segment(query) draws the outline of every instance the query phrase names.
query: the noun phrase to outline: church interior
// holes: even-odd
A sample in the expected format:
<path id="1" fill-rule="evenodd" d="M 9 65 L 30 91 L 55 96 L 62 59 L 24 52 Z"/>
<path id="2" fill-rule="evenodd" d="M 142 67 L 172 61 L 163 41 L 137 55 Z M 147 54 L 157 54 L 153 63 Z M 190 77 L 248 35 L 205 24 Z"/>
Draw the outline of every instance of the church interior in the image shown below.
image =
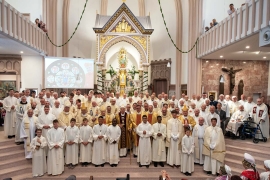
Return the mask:
<path id="1" fill-rule="evenodd" d="M 270 180 L 270 144 L 269 140 L 270 90 L 270 0 L 89 0 L 0 0 L 0 111 L 1 115 L 0 128 L 0 179 L 10 178 L 14 180 L 51 179 L 66 179 L 71 175 L 80 180 L 92 179 L 99 180 L 113 180 L 117 179 L 146 180 L 162 179 L 169 180 L 192 179 L 233 179 L 234 174 L 245 180 L 245 162 L 251 163 L 252 172 L 256 170 L 254 179 Z M 37 117 L 37 125 L 45 111 L 47 101 L 54 117 L 46 132 L 54 128 L 54 119 L 58 119 L 60 129 L 63 124 L 59 117 L 65 113 L 65 108 L 73 109 L 73 117 L 78 127 L 83 127 L 83 119 L 79 120 L 84 108 L 88 111 L 90 129 L 99 125 L 100 118 L 112 115 L 110 120 L 104 118 L 106 128 L 114 127 L 113 120 L 119 116 L 118 125 L 124 135 L 119 136 L 134 145 L 127 144 L 125 155 L 121 157 L 120 141 L 118 147 L 119 166 L 114 167 L 107 163 L 97 167 L 93 162 L 86 167 L 81 166 L 80 155 L 82 147 L 77 147 L 76 153 L 79 157 L 76 167 L 64 166 L 62 172 L 56 175 L 47 171 L 38 178 L 33 177 L 33 160 L 26 157 L 27 147 L 31 143 L 21 137 L 22 143 L 16 140 L 22 133 L 24 120 L 28 115 L 34 102 L 39 112 L 32 111 Z M 181 156 L 181 165 L 169 162 L 173 140 L 168 141 L 171 135 L 167 130 L 174 131 L 175 127 L 168 128 L 170 123 L 176 116 L 181 126 L 175 130 L 181 132 L 176 150 Z M 206 146 L 206 137 L 195 137 L 196 126 L 200 124 L 201 117 L 206 125 L 212 128 L 212 120 L 217 122 L 218 129 L 214 138 L 221 150 L 211 148 L 214 133 L 210 132 L 210 148 Z M 187 158 L 192 157 L 192 172 L 182 172 L 185 163 L 183 146 L 185 132 L 190 130 L 194 138 L 192 154 L 188 153 Z M 166 160 L 163 166 L 156 166 L 151 152 L 149 164 L 141 166 L 142 150 L 149 149 L 154 152 L 154 146 L 159 153 L 164 152 Z M 154 124 L 166 124 L 167 135 L 155 146 Z M 196 147 L 199 153 L 205 155 L 204 164 L 194 162 Z M 151 137 L 139 133 L 139 128 L 145 128 L 146 124 L 151 128 Z M 140 115 L 138 108 L 145 112 L 152 108 L 154 113 L 146 112 L 148 122 L 144 122 L 144 114 Z M 147 137 L 150 143 L 143 148 L 136 144 L 139 138 L 142 145 Z M 125 113 L 130 119 L 121 125 L 121 113 Z M 216 172 L 207 169 L 206 162 L 208 157 L 212 169 L 217 166 Z M 67 130 L 72 124 L 69 118 L 63 132 L 67 134 Z M 10 126 L 16 134 L 7 134 L 6 126 Z M 253 128 L 245 136 L 244 131 L 246 125 Z M 60 105 L 61 111 L 53 109 L 57 100 Z M 14 106 L 9 99 L 12 93 L 16 99 Z M 67 147 L 66 143 L 63 147 L 63 162 Z M 107 143 L 109 152 L 111 147 L 108 137 Z M 91 152 L 95 151 L 93 139 Z M 220 111 L 225 112 L 223 120 Z M 159 150 L 163 144 L 165 149 Z M 180 158 L 178 154 L 173 159 Z M 160 123 L 158 117 L 163 118 Z M 255 123 L 250 125 L 249 120 Z"/>

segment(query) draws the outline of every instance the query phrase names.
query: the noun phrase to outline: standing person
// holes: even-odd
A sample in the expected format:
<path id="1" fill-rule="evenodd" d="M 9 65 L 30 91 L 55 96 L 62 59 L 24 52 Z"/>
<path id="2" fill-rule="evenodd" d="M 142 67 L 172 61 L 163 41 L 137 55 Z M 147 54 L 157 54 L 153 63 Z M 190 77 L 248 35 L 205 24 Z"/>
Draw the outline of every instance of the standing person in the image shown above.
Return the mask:
<path id="1" fill-rule="evenodd" d="M 244 161 L 243 159 L 242 164 L 245 169 L 241 174 L 240 176 L 242 180 L 259 180 L 260 178 L 258 171 L 256 170 L 256 166 L 254 157 L 247 153 L 244 153 Z"/>
<path id="2" fill-rule="evenodd" d="M 264 163 L 264 167 L 266 171 L 267 172 L 262 172 L 260 175 L 260 180 L 270 180 L 268 179 L 270 175 L 270 160 L 265 160 Z"/>
<path id="3" fill-rule="evenodd" d="M 267 106 L 263 103 L 261 99 L 257 99 L 257 104 L 253 107 L 252 114 L 253 119 L 254 117 L 254 122 L 259 123 L 260 123 L 260 126 L 263 136 L 267 138 L 268 140 L 269 136 L 269 121 L 268 110 Z M 262 139 L 262 135 L 257 133 L 255 137 L 259 139 Z"/>
<path id="4" fill-rule="evenodd" d="M 15 138 L 15 143 L 18 145 L 23 144 L 23 139 L 20 138 L 21 125 L 25 114 L 25 111 L 26 113 L 29 108 L 30 110 L 30 104 L 27 103 L 26 98 L 27 97 L 23 96 L 22 95 L 20 103 L 16 106 L 16 114 L 17 116 L 16 121 Z"/>
<path id="5" fill-rule="evenodd" d="M 221 105 L 222 107 L 221 103 L 219 103 L 217 104 L 217 108 L 215 112 L 215 113 L 219 115 L 220 119 L 220 128 L 222 129 L 223 133 L 224 135 L 225 133 L 225 129 L 226 129 L 225 125 L 226 117 L 226 112 L 221 109 Z"/>
<path id="6" fill-rule="evenodd" d="M 64 171 L 64 155 L 63 150 L 65 139 L 65 133 L 63 129 L 61 128 L 59 128 L 59 124 L 58 120 L 53 120 L 53 128 L 49 129 L 47 133 L 47 141 L 49 149 L 48 154 L 47 165 L 48 175 L 59 175 L 63 173 Z"/>
<path id="7" fill-rule="evenodd" d="M 30 109 L 27 111 L 27 115 L 23 120 L 21 125 L 20 134 L 20 138 L 24 139 L 25 157 L 25 158 L 29 159 L 32 158 L 32 153 L 31 149 L 30 144 L 33 138 L 35 137 L 36 125 L 38 121 L 38 119 L 37 117 L 33 115 L 33 111 L 34 110 Z"/>
<path id="8" fill-rule="evenodd" d="M 172 111 L 172 117 L 169 121 L 168 120 L 167 127 L 166 146 L 168 147 L 167 164 L 171 166 L 176 166 L 177 168 L 180 166 L 181 162 L 181 143 L 183 131 L 183 126 L 181 121 L 176 117 L 177 113 L 176 111 Z"/>
<path id="9" fill-rule="evenodd" d="M 215 106 L 217 109 L 217 103 L 219 102 L 215 101 L 215 99 L 214 95 L 210 95 L 209 98 L 210 102 L 208 103 L 212 106 Z"/>
<path id="10" fill-rule="evenodd" d="M 130 122 L 130 113 L 129 115 L 126 111 L 125 113 L 125 107 L 123 106 L 120 107 L 120 112 L 116 114 L 116 117 L 117 123 L 121 130 L 121 134 L 119 142 L 120 153 L 120 157 L 124 157 L 127 156 L 127 151 L 128 147 L 130 150 L 130 132 L 128 130 L 130 129 L 129 124 L 130 126 L 129 120 Z"/>
<path id="11" fill-rule="evenodd" d="M 205 155 L 204 166 L 204 170 L 208 172 L 206 173 L 209 174 L 216 175 L 219 171 L 220 167 L 224 162 L 225 154 L 226 150 L 225 149 L 225 143 L 223 134 L 221 128 L 217 127 L 217 119 L 212 117 L 211 122 L 211 126 L 207 127 L 205 131 L 204 137 L 204 141 L 203 154 Z"/>
<path id="12" fill-rule="evenodd" d="M 112 125 L 110 125 L 107 129 L 108 146 L 108 150 L 109 152 L 107 153 L 109 158 L 109 163 L 111 167 L 117 167 L 119 160 L 119 152 L 118 147 L 119 139 L 121 135 L 121 130 L 119 126 L 117 124 L 117 120 L 114 118 L 112 121 Z"/>
<path id="13" fill-rule="evenodd" d="M 191 135 L 191 132 L 189 128 L 187 128 L 185 134 L 185 135 L 182 139 L 182 146 L 181 163 L 181 172 L 185 174 L 187 176 L 191 176 L 191 173 L 194 172 L 194 139 Z"/>
<path id="14" fill-rule="evenodd" d="M 64 129 L 65 129 L 70 125 L 70 121 L 73 117 L 74 119 L 74 114 L 71 112 L 70 111 L 71 103 L 69 101 L 65 101 L 64 106 L 64 110 L 60 113 L 58 118 L 60 127 Z"/>
<path id="15" fill-rule="evenodd" d="M 140 123 L 136 129 L 136 131 L 139 136 L 138 153 L 137 162 L 139 163 L 139 167 L 146 166 L 148 169 L 151 162 L 151 144 L 150 137 L 152 136 L 153 132 L 151 124 L 147 121 L 147 117 L 148 116 L 144 115 L 142 117 L 142 123 Z"/>
<path id="16" fill-rule="evenodd" d="M 88 164 L 92 162 L 92 149 L 93 135 L 93 131 L 92 126 L 91 128 L 88 124 L 89 119 L 85 118 L 84 117 L 82 126 L 80 128 L 80 134 L 79 132 L 80 138 L 80 162 L 83 164 L 81 165 L 87 167 Z"/>
<path id="17" fill-rule="evenodd" d="M 196 122 L 192 116 L 188 114 L 188 109 L 184 104 L 184 108 L 183 106 L 182 111 L 183 115 L 180 115 L 179 118 L 183 125 L 184 129 L 185 129 L 189 128 L 191 131 L 196 124 Z"/>
<path id="18" fill-rule="evenodd" d="M 75 165 L 79 164 L 78 163 L 78 150 L 79 136 L 79 132 L 80 132 L 78 127 L 76 125 L 75 127 L 76 121 L 76 119 L 72 118 L 70 121 L 70 126 L 67 127 L 65 133 L 65 141 L 66 145 L 65 152 L 65 162 L 69 169 L 74 169 Z"/>
<path id="19" fill-rule="evenodd" d="M 54 105 L 52 107 L 52 115 L 53 113 L 58 120 L 59 115 L 63 110 L 62 106 L 63 108 L 63 105 L 60 106 L 60 101 L 56 100 L 54 103 Z"/>
<path id="20" fill-rule="evenodd" d="M 97 168 L 99 165 L 103 168 L 107 158 L 107 142 L 106 144 L 107 138 L 106 134 L 107 130 L 107 125 L 103 124 L 104 121 L 103 116 L 99 116 L 98 120 L 98 124 L 96 124 L 93 128 L 93 137 L 94 141 L 93 150 L 92 162 Z"/>
<path id="21" fill-rule="evenodd" d="M 202 117 L 199 118 L 199 123 L 195 125 L 192 135 L 194 139 L 195 149 L 194 158 L 196 159 L 194 160 L 195 164 L 200 164 L 202 166 L 204 163 L 203 147 L 204 141 L 204 137 L 205 131 L 208 126 L 204 124 L 204 118 Z"/>
<path id="22" fill-rule="evenodd" d="M 30 146 L 32 153 L 32 171 L 33 177 L 43 176 L 47 171 L 46 159 L 46 155 L 45 148 L 47 146 L 47 142 L 45 138 L 45 137 L 42 136 L 42 130 L 40 129 L 36 129 L 36 137 L 31 140 L 31 142 Z"/>
<path id="23" fill-rule="evenodd" d="M 216 118 L 217 120 L 217 126 L 220 127 L 220 116 L 217 114 L 214 106 L 210 106 L 210 111 L 207 117 L 206 116 L 207 120 L 206 118 L 207 125 L 211 126 L 211 120 L 212 118 Z"/>
<path id="24" fill-rule="evenodd" d="M 17 104 L 17 100 L 14 96 L 14 91 L 15 90 L 11 89 L 9 91 L 9 96 L 4 99 L 3 102 L 3 106 L 6 112 L 4 122 L 4 135 L 10 139 L 10 138 L 15 137 L 16 113 L 16 108 L 15 108 Z"/>
<path id="25" fill-rule="evenodd" d="M 159 163 L 161 167 L 164 167 L 164 163 L 166 160 L 165 140 L 166 136 L 166 125 L 165 125 L 161 123 L 163 117 L 159 116 L 157 118 L 157 123 L 153 124 L 153 133 L 152 138 L 153 136 L 152 147 L 152 161 L 154 162 L 154 166 L 157 167 L 158 163 Z"/>

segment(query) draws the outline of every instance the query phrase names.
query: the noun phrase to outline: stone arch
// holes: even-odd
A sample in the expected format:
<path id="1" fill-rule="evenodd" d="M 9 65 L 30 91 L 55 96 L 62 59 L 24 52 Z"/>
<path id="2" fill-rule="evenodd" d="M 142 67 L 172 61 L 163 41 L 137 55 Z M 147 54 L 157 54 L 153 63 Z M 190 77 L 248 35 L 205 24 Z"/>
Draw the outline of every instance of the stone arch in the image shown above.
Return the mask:
<path id="1" fill-rule="evenodd" d="M 140 54 L 140 63 L 148 63 L 148 61 L 146 53 L 143 48 L 137 41 L 132 38 L 128 36 L 117 36 L 106 43 L 102 49 L 99 56 L 98 61 L 99 62 L 104 62 L 102 63 L 106 64 L 105 60 L 105 56 L 108 50 L 114 45 L 118 43 L 123 41 L 128 43 L 135 47 L 138 51 Z"/>

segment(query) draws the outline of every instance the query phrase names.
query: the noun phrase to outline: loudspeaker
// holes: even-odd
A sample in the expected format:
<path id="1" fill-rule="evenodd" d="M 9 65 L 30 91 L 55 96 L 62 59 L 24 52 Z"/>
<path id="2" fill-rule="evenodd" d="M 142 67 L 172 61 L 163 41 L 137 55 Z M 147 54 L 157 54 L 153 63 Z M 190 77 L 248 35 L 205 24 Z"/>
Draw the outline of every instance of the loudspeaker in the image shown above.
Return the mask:
<path id="1" fill-rule="evenodd" d="M 261 30 L 260 29 L 259 38 L 259 46 L 262 47 L 270 47 L 270 26 L 268 26 L 266 27 Z"/>

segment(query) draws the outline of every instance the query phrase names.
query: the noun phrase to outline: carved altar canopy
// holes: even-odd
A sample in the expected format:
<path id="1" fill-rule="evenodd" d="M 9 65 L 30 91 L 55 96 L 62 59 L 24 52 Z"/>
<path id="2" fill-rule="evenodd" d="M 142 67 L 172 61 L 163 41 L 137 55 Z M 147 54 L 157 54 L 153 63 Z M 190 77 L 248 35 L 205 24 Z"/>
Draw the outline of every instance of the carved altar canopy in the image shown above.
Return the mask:
<path id="1" fill-rule="evenodd" d="M 96 61 L 101 65 L 106 65 L 105 59 L 106 53 L 113 45 L 123 41 L 128 43 L 132 45 L 137 49 L 140 54 L 140 68 L 142 68 L 143 64 L 149 62 L 150 46 L 150 36 L 153 32 L 151 24 L 150 16 L 135 16 L 124 2 L 112 16 L 108 16 L 97 14 L 96 17 L 95 27 L 93 29 L 97 35 L 97 39 L 96 43 L 97 49 L 96 56 Z"/>

